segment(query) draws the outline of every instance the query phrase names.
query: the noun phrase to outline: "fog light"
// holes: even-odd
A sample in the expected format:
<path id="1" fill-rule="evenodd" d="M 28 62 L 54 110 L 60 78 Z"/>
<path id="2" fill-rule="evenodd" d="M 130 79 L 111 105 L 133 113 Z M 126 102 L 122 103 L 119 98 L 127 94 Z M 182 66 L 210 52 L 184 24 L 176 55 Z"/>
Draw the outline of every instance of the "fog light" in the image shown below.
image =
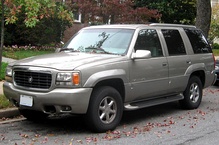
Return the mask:
<path id="1" fill-rule="evenodd" d="M 62 106 L 61 109 L 62 107 L 62 111 L 71 111 L 71 107 L 69 106 Z"/>

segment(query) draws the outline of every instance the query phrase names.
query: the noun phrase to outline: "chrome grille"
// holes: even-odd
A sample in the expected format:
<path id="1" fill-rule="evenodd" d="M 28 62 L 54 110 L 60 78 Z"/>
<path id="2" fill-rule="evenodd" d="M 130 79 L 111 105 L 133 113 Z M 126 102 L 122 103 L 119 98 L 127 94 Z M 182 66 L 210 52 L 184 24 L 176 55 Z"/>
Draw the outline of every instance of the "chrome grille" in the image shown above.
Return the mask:
<path id="1" fill-rule="evenodd" d="M 52 79 L 52 75 L 48 73 L 35 72 L 23 71 L 14 71 L 14 80 L 16 85 L 18 86 L 30 88 L 43 89 L 49 89 L 51 85 Z"/>

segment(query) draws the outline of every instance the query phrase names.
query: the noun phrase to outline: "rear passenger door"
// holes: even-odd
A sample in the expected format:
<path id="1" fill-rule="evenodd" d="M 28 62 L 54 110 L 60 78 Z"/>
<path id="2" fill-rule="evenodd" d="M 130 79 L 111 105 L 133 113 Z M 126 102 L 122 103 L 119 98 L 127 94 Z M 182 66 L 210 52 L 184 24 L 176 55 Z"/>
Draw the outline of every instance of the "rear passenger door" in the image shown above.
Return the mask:
<path id="1" fill-rule="evenodd" d="M 167 54 L 167 58 L 169 70 L 169 85 L 170 87 L 168 91 L 173 93 L 177 93 L 182 91 L 186 88 L 184 87 L 187 86 L 188 78 L 185 74 L 187 69 L 191 64 L 191 62 L 190 58 L 187 54 L 183 39 L 182 38 L 182 33 L 179 31 L 182 29 L 161 29 L 162 35 L 163 33 L 164 40 L 166 44 Z"/>

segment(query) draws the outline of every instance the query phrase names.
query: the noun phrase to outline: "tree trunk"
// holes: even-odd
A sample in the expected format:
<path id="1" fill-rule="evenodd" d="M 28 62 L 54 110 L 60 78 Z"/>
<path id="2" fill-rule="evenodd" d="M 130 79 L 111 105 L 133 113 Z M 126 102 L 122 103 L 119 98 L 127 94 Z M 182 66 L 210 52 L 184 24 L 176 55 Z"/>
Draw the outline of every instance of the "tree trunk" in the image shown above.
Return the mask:
<path id="1" fill-rule="evenodd" d="M 210 28 L 211 18 L 211 1 L 209 0 L 197 0 L 197 11 L 196 20 L 196 24 L 195 24 L 197 28 L 201 29 L 206 37 L 208 37 L 208 33 Z"/>
<path id="2" fill-rule="evenodd" d="M 2 9 L 1 24 L 1 38 L 0 53 L 0 75 L 1 73 L 2 69 L 1 71 L 2 59 L 3 46 L 4 42 L 4 1 L 6 0 L 1 0 Z"/>

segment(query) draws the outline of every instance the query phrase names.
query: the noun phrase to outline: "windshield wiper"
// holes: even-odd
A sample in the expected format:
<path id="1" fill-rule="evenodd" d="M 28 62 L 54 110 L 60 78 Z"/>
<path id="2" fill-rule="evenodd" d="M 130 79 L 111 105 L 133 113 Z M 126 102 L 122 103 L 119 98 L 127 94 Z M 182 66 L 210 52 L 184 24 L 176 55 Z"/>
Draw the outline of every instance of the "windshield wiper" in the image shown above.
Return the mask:
<path id="1" fill-rule="evenodd" d="M 66 51 L 77 52 L 79 51 L 74 50 L 74 48 L 63 48 L 58 52 Z"/>
<path id="2" fill-rule="evenodd" d="M 91 47 L 87 47 L 89 48 L 84 48 L 86 49 L 90 50 L 88 49 L 92 50 L 89 52 L 94 53 L 98 53 L 99 50 L 101 52 L 99 53 L 111 54 L 113 54 L 109 52 L 104 50 L 105 49 L 98 47 L 100 48 Z"/>

